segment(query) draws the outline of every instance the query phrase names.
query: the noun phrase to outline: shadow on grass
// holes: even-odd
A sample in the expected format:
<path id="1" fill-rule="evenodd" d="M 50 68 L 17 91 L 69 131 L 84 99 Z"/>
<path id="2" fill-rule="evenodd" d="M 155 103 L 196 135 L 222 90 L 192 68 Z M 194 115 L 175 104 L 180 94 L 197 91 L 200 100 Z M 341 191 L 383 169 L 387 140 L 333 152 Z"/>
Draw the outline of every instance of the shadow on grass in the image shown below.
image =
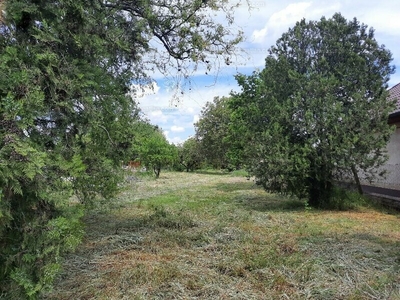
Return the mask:
<path id="1" fill-rule="evenodd" d="M 352 263 L 357 262 L 356 266 L 360 267 L 365 262 L 364 268 L 370 268 L 373 273 L 380 269 L 386 271 L 392 268 L 398 270 L 400 266 L 400 253 L 399 249 L 400 241 L 377 235 L 373 233 L 359 233 L 355 232 L 350 234 L 324 233 L 302 237 L 299 240 L 307 250 L 319 259 L 332 262 L 336 260 L 347 261 Z"/>
<path id="2" fill-rule="evenodd" d="M 232 193 L 232 199 L 237 205 L 249 210 L 255 210 L 263 212 L 270 211 L 296 211 L 305 209 L 305 202 L 297 199 L 297 198 L 274 194 L 269 194 L 262 189 L 261 187 L 256 185 L 252 181 L 245 182 L 223 183 L 215 185 L 217 190 L 228 193 Z"/>
<path id="3" fill-rule="evenodd" d="M 304 202 L 294 198 L 285 197 L 285 196 L 267 194 L 265 195 L 248 196 L 242 195 L 238 196 L 234 199 L 237 205 L 248 210 L 254 210 L 262 212 L 273 211 L 297 211 L 304 210 L 305 206 Z"/>
<path id="4" fill-rule="evenodd" d="M 228 172 L 226 172 L 218 170 L 198 170 L 194 171 L 195 174 L 212 175 L 226 175 L 224 176 L 231 174 Z"/>
<path id="5" fill-rule="evenodd" d="M 260 187 L 255 185 L 255 184 L 250 181 L 246 181 L 248 182 L 240 182 L 224 183 L 220 183 L 215 185 L 215 187 L 218 191 L 227 192 L 232 192 L 244 190 L 256 190 L 260 189 Z"/>

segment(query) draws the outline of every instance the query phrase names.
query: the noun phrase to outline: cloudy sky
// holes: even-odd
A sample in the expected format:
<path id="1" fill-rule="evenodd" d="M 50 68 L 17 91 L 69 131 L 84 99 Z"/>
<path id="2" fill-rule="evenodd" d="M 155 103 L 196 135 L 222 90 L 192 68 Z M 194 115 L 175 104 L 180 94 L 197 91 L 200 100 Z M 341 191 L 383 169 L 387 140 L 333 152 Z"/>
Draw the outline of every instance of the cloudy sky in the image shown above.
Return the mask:
<path id="1" fill-rule="evenodd" d="M 245 3 L 236 10 L 235 23 L 244 30 L 245 40 L 238 46 L 246 52 L 238 58 L 229 66 L 224 66 L 214 72 L 207 75 L 201 72 L 195 73 L 185 85 L 186 92 L 182 95 L 178 93 L 179 101 L 174 101 L 176 78 L 168 78 L 155 74 L 153 88 L 143 96 L 138 98 L 141 108 L 151 123 L 159 125 L 162 129 L 170 142 L 179 143 L 194 135 L 194 128 L 193 123 L 198 120 L 200 113 L 206 102 L 211 101 L 216 96 L 228 96 L 231 90 L 238 91 L 239 89 L 233 76 L 238 73 L 251 74 L 254 70 L 263 68 L 264 60 L 267 55 L 267 49 L 273 45 L 279 37 L 297 22 L 303 18 L 307 20 L 318 20 L 323 16 L 330 18 L 336 12 L 340 12 L 345 18 L 349 20 L 355 17 L 361 22 L 375 29 L 375 37 L 379 44 L 384 44 L 393 54 L 393 63 L 398 71 L 390 78 L 389 87 L 400 82 L 400 0 L 382 0 L 378 1 L 366 0 L 337 0 L 294 1 L 284 0 L 277 1 L 269 0 L 250 0 L 252 11 Z"/>

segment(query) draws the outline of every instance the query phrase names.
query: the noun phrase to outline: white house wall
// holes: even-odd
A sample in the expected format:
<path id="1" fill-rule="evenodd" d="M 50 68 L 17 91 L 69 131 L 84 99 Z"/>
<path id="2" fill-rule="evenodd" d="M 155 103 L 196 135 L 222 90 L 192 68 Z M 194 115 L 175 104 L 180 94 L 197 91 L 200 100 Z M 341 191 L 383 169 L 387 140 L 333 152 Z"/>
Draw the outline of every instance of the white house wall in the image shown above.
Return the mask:
<path id="1" fill-rule="evenodd" d="M 396 100 L 396 110 L 392 112 L 389 118 L 393 124 L 395 122 L 396 130 L 392 135 L 390 140 L 386 148 L 389 158 L 385 165 L 380 168 L 379 171 L 384 170 L 387 172 L 385 178 L 376 178 L 372 184 L 362 179 L 362 184 L 375 186 L 393 189 L 400 190 L 400 124 L 398 121 L 398 115 L 400 112 L 400 83 L 399 83 L 389 89 L 389 100 Z M 362 171 L 360 175 L 362 178 Z"/>
<path id="2" fill-rule="evenodd" d="M 387 163 L 389 165 L 395 165 L 399 166 L 400 164 L 400 124 L 398 124 L 396 128 L 396 130 L 391 137 L 391 138 L 387 146 L 388 156 L 389 154 L 389 159 Z"/>
<path id="3" fill-rule="evenodd" d="M 400 124 L 397 124 L 396 130 L 392 135 L 388 144 L 386 148 L 389 158 L 385 165 L 380 168 L 379 167 L 379 171 L 384 170 L 386 171 L 384 178 L 377 178 L 371 183 L 365 180 L 361 180 L 362 184 L 375 186 L 387 188 L 400 190 Z"/>

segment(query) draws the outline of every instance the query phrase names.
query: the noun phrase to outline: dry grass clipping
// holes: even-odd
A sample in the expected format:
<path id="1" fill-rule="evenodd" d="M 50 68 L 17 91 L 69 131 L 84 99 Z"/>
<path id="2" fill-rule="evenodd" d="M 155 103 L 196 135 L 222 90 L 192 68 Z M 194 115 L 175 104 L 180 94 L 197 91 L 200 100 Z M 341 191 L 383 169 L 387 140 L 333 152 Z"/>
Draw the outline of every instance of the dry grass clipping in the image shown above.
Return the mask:
<path id="1" fill-rule="evenodd" d="M 6 3 L 5 5 L 6 0 L 0 0 L 0 23 L 4 23 L 5 19 L 5 10 L 4 12 L 5 7 Z"/>
<path id="2" fill-rule="evenodd" d="M 400 214 L 366 208 L 361 211 L 344 212 L 307 210 L 298 201 L 268 194 L 243 177 L 217 174 L 164 173 L 159 180 L 145 179 L 131 183 L 107 209 L 100 209 L 86 218 L 87 237 L 77 252 L 68 257 L 53 292 L 43 295 L 43 299 L 260 299 L 400 299 L 400 277 L 399 273 L 400 251 Z"/>

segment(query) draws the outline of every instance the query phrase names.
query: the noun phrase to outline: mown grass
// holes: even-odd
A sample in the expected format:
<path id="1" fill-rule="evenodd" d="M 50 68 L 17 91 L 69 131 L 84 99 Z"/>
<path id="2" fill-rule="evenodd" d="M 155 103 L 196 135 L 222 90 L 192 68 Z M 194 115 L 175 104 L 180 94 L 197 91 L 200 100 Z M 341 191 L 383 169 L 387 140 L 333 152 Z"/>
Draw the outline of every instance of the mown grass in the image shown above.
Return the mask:
<path id="1" fill-rule="evenodd" d="M 243 176 L 231 175 L 188 173 L 164 173 L 159 180 L 145 178 L 128 183 L 126 189 L 111 204 L 96 211 L 86 217 L 87 235 L 85 241 L 75 253 L 66 258 L 63 272 L 57 282 L 53 292 L 44 295 L 42 299 L 400 299 L 400 214 L 382 209 L 378 210 L 368 206 L 349 211 L 308 210 L 301 201 L 274 195 L 267 194 Z"/>

